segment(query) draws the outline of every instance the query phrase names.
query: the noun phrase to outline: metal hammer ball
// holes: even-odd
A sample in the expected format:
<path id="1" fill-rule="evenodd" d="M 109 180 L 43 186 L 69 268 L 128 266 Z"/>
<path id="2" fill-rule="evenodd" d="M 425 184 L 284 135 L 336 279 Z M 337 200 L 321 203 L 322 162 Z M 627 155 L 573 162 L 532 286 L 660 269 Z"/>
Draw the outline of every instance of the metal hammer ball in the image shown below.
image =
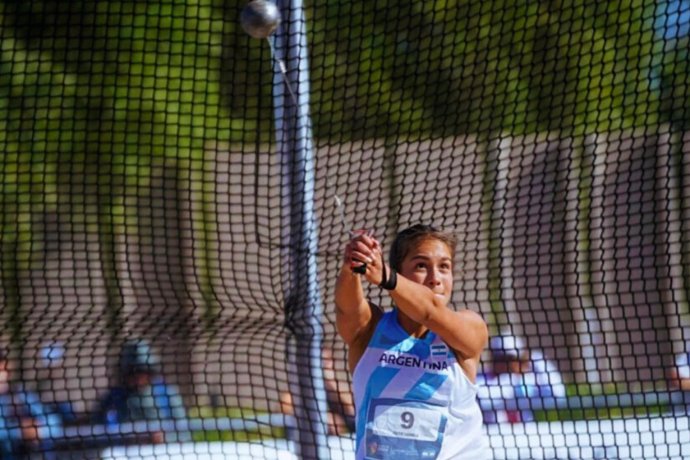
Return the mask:
<path id="1" fill-rule="evenodd" d="M 262 39 L 266 38 L 273 34 L 278 27 L 281 21 L 280 12 L 278 8 L 273 2 L 265 0 L 251 0 L 243 9 L 240 16 L 241 27 L 252 37 Z"/>

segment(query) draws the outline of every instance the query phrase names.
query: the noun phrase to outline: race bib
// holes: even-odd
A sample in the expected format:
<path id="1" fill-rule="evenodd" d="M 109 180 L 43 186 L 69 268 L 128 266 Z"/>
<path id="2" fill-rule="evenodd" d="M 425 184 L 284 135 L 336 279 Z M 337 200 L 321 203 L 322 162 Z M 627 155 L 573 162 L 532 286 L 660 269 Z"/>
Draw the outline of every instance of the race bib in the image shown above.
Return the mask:
<path id="1" fill-rule="evenodd" d="M 386 399 L 372 400 L 368 411 L 367 424 L 365 435 L 365 459 L 434 459 L 438 456 L 442 443 L 446 420 L 445 416 L 439 407 L 422 402 Z"/>

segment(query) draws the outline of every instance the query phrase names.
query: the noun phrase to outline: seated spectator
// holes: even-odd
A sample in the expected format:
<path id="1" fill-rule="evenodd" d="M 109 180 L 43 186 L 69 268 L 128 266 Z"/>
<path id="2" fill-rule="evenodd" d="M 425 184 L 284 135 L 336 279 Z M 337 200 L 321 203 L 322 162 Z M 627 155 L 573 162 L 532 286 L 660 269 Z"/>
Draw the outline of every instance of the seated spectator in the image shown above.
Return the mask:
<path id="1" fill-rule="evenodd" d="M 59 415 L 50 412 L 41 402 L 37 393 L 27 390 L 22 383 L 14 381 L 13 370 L 13 365 L 4 349 L 0 354 L 0 458 L 7 460 L 26 458 L 30 452 L 44 451 L 43 458 L 51 458 L 49 451 L 52 445 L 52 441 L 62 436 L 62 421 Z"/>
<path id="2" fill-rule="evenodd" d="M 125 343 L 120 355 L 118 382 L 100 401 L 95 418 L 97 422 L 111 424 L 144 420 L 159 420 L 185 417 L 186 413 L 181 397 L 176 387 L 165 382 L 161 373 L 159 360 L 152 352 L 147 342 L 142 340 L 135 340 Z"/>
<path id="3" fill-rule="evenodd" d="M 476 382 L 479 386 L 478 393 L 479 404 L 484 414 L 484 423 L 516 423 L 522 421 L 521 413 L 517 404 L 517 397 L 524 396 L 523 379 L 522 373 L 527 361 L 522 341 L 518 338 L 511 335 L 499 335 L 491 338 L 489 344 L 490 361 L 484 365 L 489 367 L 483 372 L 478 373 Z"/>
<path id="4" fill-rule="evenodd" d="M 541 350 L 534 350 L 529 353 L 529 366 L 523 370 L 523 374 L 526 385 L 532 388 L 530 395 L 542 398 L 542 407 L 549 408 L 554 404 L 554 398 L 561 398 L 566 397 L 566 389 L 562 381 L 562 377 L 555 364 L 544 356 Z"/>
<path id="5" fill-rule="evenodd" d="M 668 375 L 669 387 L 675 390 L 690 391 L 690 352 L 686 351 L 677 355 L 675 359 L 675 366 L 668 370 Z"/>
<path id="6" fill-rule="evenodd" d="M 79 420 L 73 408 L 71 401 L 68 401 L 66 379 L 66 370 L 64 360 L 66 350 L 64 344 L 58 341 L 52 341 L 44 344 L 39 351 L 39 362 L 37 382 L 37 390 L 44 405 L 52 412 L 56 413 L 61 417 L 64 424 L 74 424 Z"/>
<path id="7" fill-rule="evenodd" d="M 327 417 L 328 429 L 328 434 L 340 436 L 346 435 L 354 432 L 355 426 L 355 419 L 354 402 L 350 389 L 336 378 L 336 370 L 332 350 L 324 347 L 322 355 L 324 386 L 325 387 L 328 411 Z M 292 396 L 289 392 L 284 392 L 280 394 L 281 411 L 288 415 L 294 415 L 294 408 Z"/>
<path id="8" fill-rule="evenodd" d="M 528 351 L 520 338 L 506 334 L 495 336 L 490 340 L 491 366 L 489 371 L 478 376 L 480 406 L 483 410 L 485 423 L 498 423 L 507 422 L 511 423 L 533 421 L 534 417 L 533 408 L 547 409 L 556 407 L 556 399 L 566 397 L 566 391 L 562 378 L 554 363 L 546 359 L 540 350 Z"/>

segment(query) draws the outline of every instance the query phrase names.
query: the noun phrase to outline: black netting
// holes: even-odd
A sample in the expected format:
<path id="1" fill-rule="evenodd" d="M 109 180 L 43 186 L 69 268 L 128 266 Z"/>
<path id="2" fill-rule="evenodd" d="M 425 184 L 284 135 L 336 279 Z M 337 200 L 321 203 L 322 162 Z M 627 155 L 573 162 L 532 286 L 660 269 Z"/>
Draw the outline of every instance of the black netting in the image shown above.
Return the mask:
<path id="1" fill-rule="evenodd" d="M 475 310 L 487 321 L 491 338 L 481 363 L 479 401 L 495 458 L 690 458 L 689 190 L 690 153 L 690 1 L 334 1 L 278 1 L 281 25 L 264 39 L 249 37 L 239 19 L 247 3 L 212 0 L 114 1 L 30 0 L 0 2 L 0 253 L 1 281 L 0 458 L 355 458 L 346 349 L 336 332 L 333 292 L 348 229 L 370 229 L 388 245 L 397 231 L 420 221 L 450 230 L 459 238 L 453 308 Z M 389 297 L 371 288 L 370 299 L 389 308 Z"/>

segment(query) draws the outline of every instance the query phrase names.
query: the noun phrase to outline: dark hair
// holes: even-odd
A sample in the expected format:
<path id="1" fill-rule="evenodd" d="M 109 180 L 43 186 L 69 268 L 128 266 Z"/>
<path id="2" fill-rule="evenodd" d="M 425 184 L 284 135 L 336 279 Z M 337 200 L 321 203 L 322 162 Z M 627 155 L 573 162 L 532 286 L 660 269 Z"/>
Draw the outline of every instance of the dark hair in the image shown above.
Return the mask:
<path id="1" fill-rule="evenodd" d="M 408 254 L 412 247 L 421 240 L 430 239 L 438 240 L 446 244 L 450 251 L 452 260 L 455 261 L 455 252 L 457 244 L 457 238 L 451 234 L 440 230 L 432 226 L 423 224 L 417 224 L 399 232 L 396 236 L 390 248 L 389 259 L 390 266 L 397 271 L 401 270 L 402 262 Z"/>

